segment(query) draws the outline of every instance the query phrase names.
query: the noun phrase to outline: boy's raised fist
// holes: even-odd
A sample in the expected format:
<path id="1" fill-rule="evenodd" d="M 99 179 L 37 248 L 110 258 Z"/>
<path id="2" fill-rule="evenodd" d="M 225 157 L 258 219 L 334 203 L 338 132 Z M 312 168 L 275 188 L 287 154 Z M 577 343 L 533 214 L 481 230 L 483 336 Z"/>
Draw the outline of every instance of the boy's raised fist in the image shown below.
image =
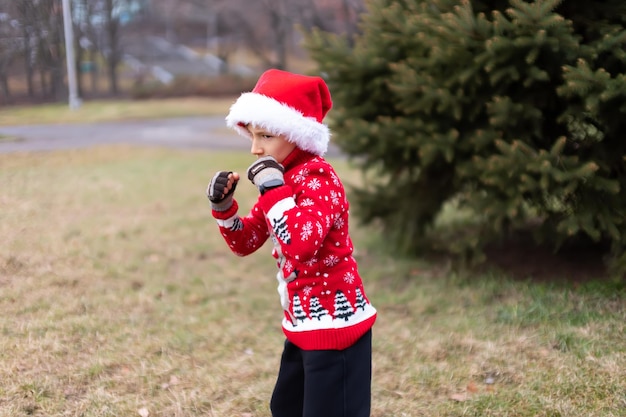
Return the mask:
<path id="1" fill-rule="evenodd" d="M 248 168 L 247 173 L 248 178 L 259 190 L 262 194 L 266 191 L 284 184 L 284 167 L 276 161 L 276 159 L 271 156 L 265 156 L 258 159 Z"/>
<path id="2" fill-rule="evenodd" d="M 230 171 L 219 171 L 214 175 L 207 188 L 207 196 L 211 202 L 214 209 L 218 211 L 224 211 L 231 207 L 233 195 L 239 179 L 239 175 Z"/>

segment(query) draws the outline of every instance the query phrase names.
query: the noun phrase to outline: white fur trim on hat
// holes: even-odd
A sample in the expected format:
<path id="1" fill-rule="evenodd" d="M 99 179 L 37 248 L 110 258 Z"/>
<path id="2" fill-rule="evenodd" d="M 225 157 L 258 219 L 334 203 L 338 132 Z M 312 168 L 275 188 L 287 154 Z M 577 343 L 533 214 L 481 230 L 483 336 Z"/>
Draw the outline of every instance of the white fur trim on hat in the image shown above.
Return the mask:
<path id="1" fill-rule="evenodd" d="M 327 150 L 330 138 L 330 130 L 326 125 L 311 117 L 306 117 L 299 111 L 268 96 L 252 92 L 248 92 L 241 95 L 235 103 L 231 106 L 230 111 L 226 119 L 227 126 L 234 129 L 242 136 L 251 137 L 250 133 L 245 127 L 248 123 L 277 135 L 284 135 L 288 141 L 295 144 L 300 149 L 322 156 Z"/>

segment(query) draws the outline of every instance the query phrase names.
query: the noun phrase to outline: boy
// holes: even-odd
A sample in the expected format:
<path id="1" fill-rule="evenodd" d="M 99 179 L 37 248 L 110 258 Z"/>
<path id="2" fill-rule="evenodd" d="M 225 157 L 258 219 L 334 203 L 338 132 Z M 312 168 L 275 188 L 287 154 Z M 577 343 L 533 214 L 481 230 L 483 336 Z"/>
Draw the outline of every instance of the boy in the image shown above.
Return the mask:
<path id="1" fill-rule="evenodd" d="M 332 105 L 329 91 L 323 79 L 277 70 L 269 70 L 262 74 L 252 92 L 242 94 L 232 106 L 226 120 L 227 125 L 251 140 L 251 153 L 258 158 L 247 170 L 247 177 L 259 190 L 259 199 L 246 217 L 238 216 L 238 205 L 233 195 L 240 177 L 236 172 L 222 171 L 215 174 L 207 189 L 213 215 L 226 242 L 235 254 L 244 256 L 258 250 L 270 236 L 274 246 L 272 252 L 278 267 L 278 290 L 284 314 L 282 326 L 286 339 L 277 381 L 269 404 L 273 417 L 368 417 L 370 413 L 371 387 L 371 329 L 376 319 L 376 311 L 367 298 L 352 252 L 353 246 L 348 233 L 348 204 L 342 184 L 331 165 L 323 158 L 330 138 L 329 128 L 321 122 Z"/>

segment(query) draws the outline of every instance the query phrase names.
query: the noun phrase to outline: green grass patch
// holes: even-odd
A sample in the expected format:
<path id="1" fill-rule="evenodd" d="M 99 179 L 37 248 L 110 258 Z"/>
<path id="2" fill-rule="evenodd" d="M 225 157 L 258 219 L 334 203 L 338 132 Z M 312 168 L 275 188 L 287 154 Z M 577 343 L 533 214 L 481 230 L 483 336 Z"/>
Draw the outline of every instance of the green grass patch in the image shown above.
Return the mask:
<path id="1" fill-rule="evenodd" d="M 0 143 L 5 142 L 12 142 L 21 141 L 22 139 L 18 137 L 10 135 L 8 135 L 0 134 Z"/>
<path id="2" fill-rule="evenodd" d="M 231 105 L 237 97 L 207 98 L 188 97 L 190 98 L 179 98 L 152 100 L 135 100 L 85 101 L 78 109 L 70 109 L 67 103 L 58 103 L 29 106 L 21 106 L 7 107 L 0 112 L 0 126 L 38 124 L 87 123 L 111 121 L 145 119 L 154 119 L 170 117 L 225 115 Z"/>
<path id="3" fill-rule="evenodd" d="M 247 258 L 232 256 L 218 232 L 203 192 L 216 169 L 245 170 L 253 158 L 243 153 L 116 146 L 47 153 L 0 155 L 0 330 L 0 416 L 135 416 L 143 408 L 153 416 L 270 416 L 268 406 L 283 343 L 279 303 L 275 294 L 275 268 L 268 245 Z M 471 274 L 430 259 L 407 260 L 391 256 L 384 250 L 385 238 L 376 228 L 364 228 L 353 221 L 352 230 L 358 259 L 368 294 L 380 314 L 374 329 L 373 417 L 434 416 L 607 416 L 623 416 L 626 411 L 626 308 L 623 289 L 598 282 L 580 286 L 515 280 L 497 271 Z M 236 192 L 242 209 L 250 208 L 257 194 L 251 185 L 242 181 Z M 344 160 L 333 160 L 338 172 L 349 184 L 361 178 Z"/>

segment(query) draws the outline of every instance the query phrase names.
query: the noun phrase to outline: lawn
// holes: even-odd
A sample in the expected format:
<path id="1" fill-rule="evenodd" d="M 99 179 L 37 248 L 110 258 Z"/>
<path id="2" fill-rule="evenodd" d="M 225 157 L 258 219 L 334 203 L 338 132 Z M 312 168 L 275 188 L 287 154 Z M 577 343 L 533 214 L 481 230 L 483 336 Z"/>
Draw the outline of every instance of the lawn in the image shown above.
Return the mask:
<path id="1" fill-rule="evenodd" d="M 168 117 L 224 115 L 237 97 L 211 98 L 190 97 L 186 98 L 151 100 L 122 100 L 86 101 L 76 109 L 70 109 L 67 103 L 55 103 L 32 106 L 15 106 L 3 108 L 0 112 L 0 126 L 34 124 L 88 123 L 140 119 L 155 119 Z"/>
<path id="2" fill-rule="evenodd" d="M 60 152 L 0 155 L 0 416 L 158 416 L 269 417 L 268 402 L 275 378 L 284 336 L 279 328 L 280 308 L 275 291 L 274 267 L 269 245 L 247 258 L 237 258 L 228 251 L 211 216 L 203 190 L 215 169 L 246 170 L 251 156 L 233 153 L 115 146 Z M 352 230 L 366 290 L 380 314 L 374 329 L 373 417 L 441 416 L 608 417 L 626 416 L 626 302 L 620 289 L 599 281 L 563 284 L 560 276 L 537 283 L 493 271 L 479 274 L 453 270 L 446 261 L 398 259 L 383 251 L 384 237 L 378 230 L 353 223 Z M 251 184 L 241 183 L 236 193 L 242 207 L 249 208 L 256 196 Z M 360 178 L 345 160 L 332 160 L 348 184 Z"/>

